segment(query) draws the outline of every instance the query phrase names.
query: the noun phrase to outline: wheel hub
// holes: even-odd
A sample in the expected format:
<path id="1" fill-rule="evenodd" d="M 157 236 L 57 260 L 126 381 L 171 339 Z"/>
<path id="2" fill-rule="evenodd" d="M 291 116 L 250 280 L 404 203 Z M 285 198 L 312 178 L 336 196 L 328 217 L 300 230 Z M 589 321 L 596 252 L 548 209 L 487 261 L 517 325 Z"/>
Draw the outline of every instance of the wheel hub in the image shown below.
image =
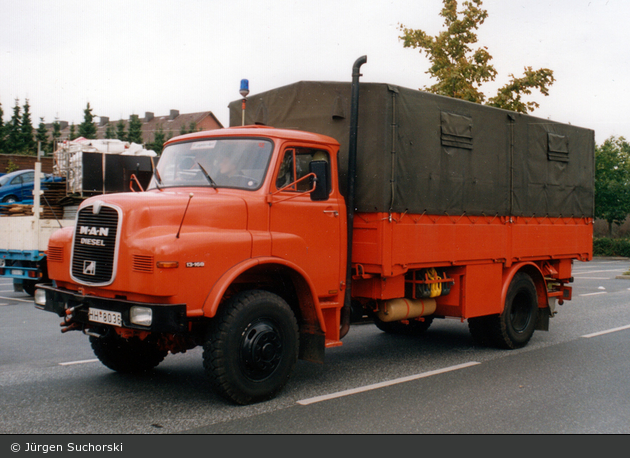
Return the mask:
<path id="1" fill-rule="evenodd" d="M 522 292 L 515 297 L 510 315 L 512 326 L 516 332 L 523 332 L 527 327 L 531 318 L 531 298 L 527 293 Z"/>
<path id="2" fill-rule="evenodd" d="M 282 354 L 282 345 L 280 335 L 274 326 L 270 323 L 264 321 L 251 324 L 246 330 L 242 341 L 241 352 L 242 362 L 245 372 L 250 379 L 258 381 L 264 379 L 273 373 L 280 361 Z"/>

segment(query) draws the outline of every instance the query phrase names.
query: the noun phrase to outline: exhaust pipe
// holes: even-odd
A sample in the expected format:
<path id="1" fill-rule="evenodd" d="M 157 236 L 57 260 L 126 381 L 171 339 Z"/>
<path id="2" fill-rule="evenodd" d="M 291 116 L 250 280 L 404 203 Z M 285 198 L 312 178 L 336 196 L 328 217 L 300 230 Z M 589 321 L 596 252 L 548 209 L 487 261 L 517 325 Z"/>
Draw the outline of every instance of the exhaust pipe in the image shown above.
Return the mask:
<path id="1" fill-rule="evenodd" d="M 344 299 L 344 304 L 341 310 L 341 317 L 340 340 L 347 334 L 350 324 L 351 310 L 352 254 L 353 230 L 355 188 L 357 145 L 359 97 L 359 86 L 360 70 L 361 66 L 367 62 L 367 56 L 362 56 L 356 60 L 353 66 L 351 93 L 351 112 L 350 125 L 349 148 L 347 187 L 347 254 L 345 294 Z"/>

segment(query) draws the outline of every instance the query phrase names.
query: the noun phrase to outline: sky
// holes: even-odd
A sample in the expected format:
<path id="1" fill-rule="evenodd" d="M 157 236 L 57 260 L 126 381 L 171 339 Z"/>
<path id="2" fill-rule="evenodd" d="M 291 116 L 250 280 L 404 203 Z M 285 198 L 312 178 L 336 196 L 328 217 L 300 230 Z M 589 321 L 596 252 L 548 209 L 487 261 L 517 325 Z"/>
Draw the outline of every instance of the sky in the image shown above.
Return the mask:
<path id="1" fill-rule="evenodd" d="M 393 84 L 418 90 L 435 83 L 426 73 L 430 62 L 417 50 L 402 47 L 399 25 L 436 35 L 443 29 L 442 0 L 104 0 L 0 0 L 0 99 L 6 123 L 18 98 L 21 107 L 28 98 L 33 125 L 57 119 L 80 124 L 88 102 L 94 115 L 116 120 L 151 111 L 157 116 L 168 115 L 172 108 L 183 113 L 211 111 L 225 127 L 229 124 L 228 104 L 239 98 L 240 79 L 249 79 L 250 95 L 303 80 L 322 81 L 351 81 L 352 65 L 359 56 L 367 55 L 367 63 L 361 67 L 362 81 Z M 630 25 L 630 0 L 483 0 L 488 17 L 478 30 L 478 46 L 486 46 L 498 73 L 496 80 L 481 87 L 489 98 L 514 75 L 520 77 L 525 66 L 553 69 L 555 81 L 547 98 L 536 91 L 528 98 L 541 104 L 533 115 L 592 129 L 598 145 L 611 136 L 630 136 L 630 91 L 626 85 L 630 77 Z"/>

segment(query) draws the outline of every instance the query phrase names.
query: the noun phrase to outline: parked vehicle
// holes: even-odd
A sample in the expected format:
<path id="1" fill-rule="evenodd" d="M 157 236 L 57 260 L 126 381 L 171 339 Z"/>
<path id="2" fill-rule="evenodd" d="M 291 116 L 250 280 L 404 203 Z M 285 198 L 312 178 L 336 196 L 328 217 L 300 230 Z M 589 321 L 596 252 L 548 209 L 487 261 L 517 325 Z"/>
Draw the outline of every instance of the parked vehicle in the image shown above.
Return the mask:
<path id="1" fill-rule="evenodd" d="M 7 204 L 25 202 L 25 201 L 32 202 L 33 198 L 34 180 L 35 172 L 32 168 L 25 170 L 20 170 L 8 173 L 0 177 L 0 202 Z M 51 174 L 44 174 L 41 181 L 45 189 L 45 183 L 55 181 L 60 181 L 60 178 L 56 178 Z"/>
<path id="2" fill-rule="evenodd" d="M 298 358 L 323 363 L 325 349 L 342 345 L 353 317 L 369 316 L 384 333 L 423 334 L 435 319 L 454 317 L 467 322 L 474 339 L 504 348 L 518 348 L 527 344 L 535 330 L 547 330 L 559 304 L 571 299 L 572 262 L 592 259 L 594 132 L 590 130 L 391 85 L 358 82 L 363 58 L 354 63 L 352 83 L 301 82 L 248 98 L 245 115 L 240 100 L 230 104 L 232 128 L 183 135 L 168 141 L 147 192 L 96 196 L 84 201 L 78 212 L 76 227 L 58 230 L 50 239 L 48 249 L 49 284 L 35 291 L 36 306 L 64 318 L 63 332 L 77 329 L 87 334 L 97 357 L 108 367 L 118 372 L 145 372 L 172 354 L 203 345 L 203 365 L 216 392 L 237 403 L 246 404 L 274 397 L 286 384 Z"/>

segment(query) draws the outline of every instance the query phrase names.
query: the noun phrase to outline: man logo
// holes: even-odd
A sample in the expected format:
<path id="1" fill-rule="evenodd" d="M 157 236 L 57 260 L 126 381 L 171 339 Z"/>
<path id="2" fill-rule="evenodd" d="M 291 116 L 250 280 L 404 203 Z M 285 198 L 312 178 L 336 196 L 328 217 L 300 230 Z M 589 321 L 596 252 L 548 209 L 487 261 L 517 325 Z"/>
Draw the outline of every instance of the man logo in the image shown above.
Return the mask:
<path id="1" fill-rule="evenodd" d="M 92 276 L 96 275 L 96 261 L 84 261 L 83 266 L 83 274 L 88 275 L 92 275 Z"/>

